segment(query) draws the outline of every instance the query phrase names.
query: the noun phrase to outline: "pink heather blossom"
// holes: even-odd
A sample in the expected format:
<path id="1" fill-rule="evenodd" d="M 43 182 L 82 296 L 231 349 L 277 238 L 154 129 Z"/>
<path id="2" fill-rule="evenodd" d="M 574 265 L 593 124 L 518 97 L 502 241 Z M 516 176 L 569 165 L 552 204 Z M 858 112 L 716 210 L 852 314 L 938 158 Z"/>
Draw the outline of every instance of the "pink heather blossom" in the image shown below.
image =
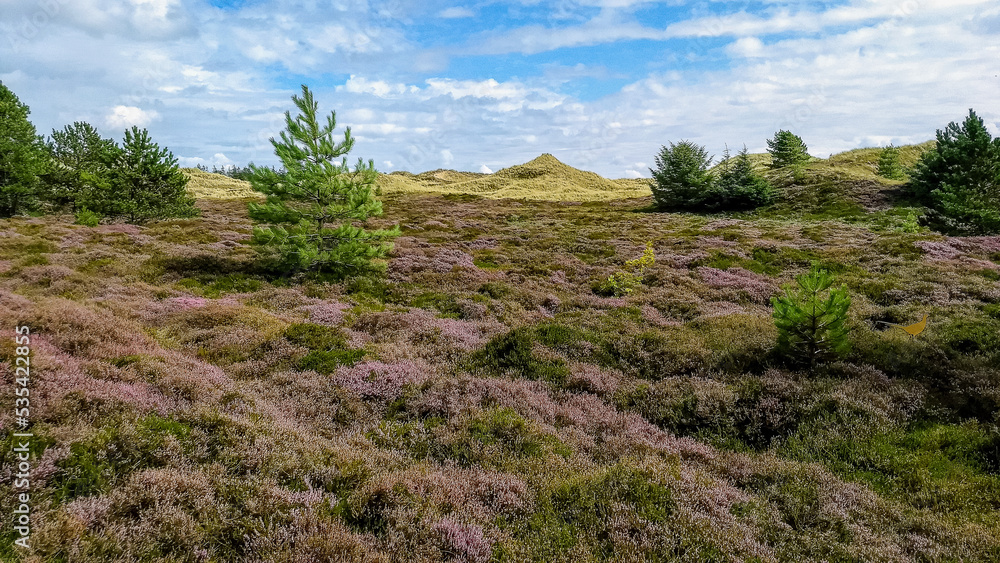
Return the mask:
<path id="1" fill-rule="evenodd" d="M 471 563 L 484 563 L 489 560 L 491 551 L 491 543 L 484 537 L 482 529 L 478 526 L 456 522 L 446 517 L 440 520 L 433 528 L 435 532 L 439 533 L 447 553 L 457 557 L 461 560 Z"/>
<path id="2" fill-rule="evenodd" d="M 18 275 L 22 281 L 31 284 L 37 284 L 46 281 L 50 282 L 60 280 L 75 274 L 74 270 L 65 266 L 59 265 L 40 265 L 23 268 Z"/>
<path id="3" fill-rule="evenodd" d="M 931 260 L 951 260 L 963 255 L 963 250 L 971 246 L 958 239 L 950 239 L 943 241 L 932 241 L 926 240 L 914 242 L 913 244 L 924 251 L 927 258 Z"/>
<path id="4" fill-rule="evenodd" d="M 181 296 L 179 297 L 175 297 L 165 300 L 165 304 L 169 306 L 171 310 L 186 310 L 205 306 L 211 300 L 206 298 L 193 296 Z"/>
<path id="5" fill-rule="evenodd" d="M 350 309 L 350 305 L 334 301 L 325 301 L 312 305 L 302 307 L 300 309 L 309 313 L 309 322 L 326 326 L 338 326 L 342 323 L 345 310 Z"/>
<path id="6" fill-rule="evenodd" d="M 682 269 L 697 261 L 710 257 L 708 253 L 701 250 L 697 250 L 687 254 L 678 254 L 668 253 L 656 256 L 657 263 L 667 264 L 674 268 Z"/>
<path id="7" fill-rule="evenodd" d="M 498 241 L 493 238 L 483 238 L 473 241 L 467 241 L 462 245 L 471 250 L 476 250 L 497 249 L 499 245 Z"/>
<path id="8" fill-rule="evenodd" d="M 350 367 L 346 366 L 339 368 L 333 378 L 333 382 L 363 397 L 368 397 L 384 400 L 393 400 L 399 396 L 404 385 L 422 383 L 431 377 L 432 371 L 427 365 L 409 361 L 386 363 L 379 361 L 366 361 Z"/>
<path id="9" fill-rule="evenodd" d="M 405 275 L 425 271 L 430 271 L 440 273 L 448 273 L 457 267 L 472 270 L 478 270 L 474 263 L 471 255 L 457 249 L 443 248 L 430 255 L 420 252 L 409 252 L 391 259 L 389 265 L 390 273 Z"/>
<path id="10" fill-rule="evenodd" d="M 715 288 L 733 288 L 744 291 L 754 303 L 767 303 L 771 296 L 775 294 L 778 290 L 768 278 L 741 268 L 735 267 L 724 270 L 702 266 L 697 268 L 697 271 L 707 286 Z"/>
<path id="11" fill-rule="evenodd" d="M 666 317 L 656 308 L 648 304 L 644 304 L 640 306 L 640 311 L 643 319 L 647 322 L 655 326 L 665 327 L 668 326 L 678 326 L 682 324 L 678 321 Z"/>

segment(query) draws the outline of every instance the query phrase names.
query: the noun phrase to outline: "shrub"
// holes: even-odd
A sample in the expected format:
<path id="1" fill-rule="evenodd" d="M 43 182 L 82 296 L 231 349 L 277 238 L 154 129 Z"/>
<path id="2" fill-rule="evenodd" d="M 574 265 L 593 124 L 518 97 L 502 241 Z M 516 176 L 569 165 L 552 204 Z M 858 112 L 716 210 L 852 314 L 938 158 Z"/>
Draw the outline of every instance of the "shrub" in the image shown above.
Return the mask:
<path id="1" fill-rule="evenodd" d="M 281 135 L 281 142 L 270 139 L 287 172 L 283 174 L 270 169 L 253 166 L 250 181 L 254 189 L 267 195 L 266 203 L 249 203 L 250 218 L 271 225 L 254 228 L 253 243 L 276 249 L 281 263 L 291 271 L 322 271 L 339 274 L 356 273 L 370 268 L 372 260 L 386 256 L 393 246 L 383 241 L 399 234 L 398 226 L 390 230 L 368 230 L 353 224 L 382 214 L 382 205 L 372 192 L 378 175 L 371 160 L 366 167 L 360 158 L 352 174 L 347 167 L 346 158 L 338 167 L 333 160 L 351 151 L 354 141 L 347 127 L 342 143 L 334 143 L 333 130 L 337 125 L 334 111 L 322 128 L 317 120 L 317 104 L 308 88 L 302 85 L 302 97 L 293 96 L 293 101 L 301 113 L 294 120 L 289 112 L 285 112 L 286 130 Z"/>
<path id="2" fill-rule="evenodd" d="M 535 331 L 530 327 L 521 327 L 495 337 L 488 342 L 483 349 L 473 354 L 471 360 L 473 366 L 496 373 L 508 372 L 527 379 L 541 380 L 563 385 L 569 374 L 569 369 L 562 359 L 545 359 L 537 357 L 533 350 L 534 342 L 533 337 Z"/>
<path id="3" fill-rule="evenodd" d="M 651 240 L 647 244 L 643 255 L 639 258 L 627 261 L 625 265 L 625 269 L 614 273 L 608 278 L 594 287 L 595 292 L 601 295 L 619 297 L 630 293 L 640 285 L 646 268 L 652 266 L 655 262 L 655 256 Z"/>
<path id="4" fill-rule="evenodd" d="M 23 104 L 12 91 L 0 82 L 0 217 L 9 217 L 36 209 L 38 202 L 38 176 L 47 167 L 42 142 L 28 118 L 30 111 L 27 105 Z"/>
<path id="5" fill-rule="evenodd" d="M 891 144 L 880 151 L 877 167 L 877 174 L 888 179 L 899 180 L 905 179 L 904 173 L 900 161 L 899 148 Z"/>
<path id="6" fill-rule="evenodd" d="M 785 295 L 770 299 L 774 308 L 773 317 L 779 331 L 778 350 L 796 360 L 803 360 L 808 363 L 810 371 L 814 371 L 818 361 L 832 359 L 849 351 L 848 330 L 845 326 L 850 300 L 845 287 L 830 289 L 834 279 L 827 271 L 819 269 L 818 264 L 814 262 L 810 272 L 795 278 L 800 290 L 794 295 L 788 286 L 784 287 Z"/>
<path id="7" fill-rule="evenodd" d="M 75 213 L 75 223 L 81 225 L 92 227 L 96 227 L 99 223 L 100 219 L 100 215 L 91 211 L 84 207 Z"/>
<path id="8" fill-rule="evenodd" d="M 809 161 L 810 157 L 807 151 L 807 147 L 801 138 L 787 130 L 779 130 L 772 139 L 767 141 L 768 151 L 772 156 L 771 168 L 775 169 L 793 165 L 803 164 Z"/>
<path id="9" fill-rule="evenodd" d="M 980 235 L 1000 232 L 1000 145 L 1000 138 L 992 139 L 982 120 L 970 109 L 969 115 L 961 126 L 952 121 L 945 130 L 937 130 L 937 144 L 934 150 L 926 151 L 917 163 L 911 176 L 910 190 L 913 195 L 928 206 L 928 214 L 922 218 L 925 225 L 948 234 L 963 235 Z"/>
<path id="10" fill-rule="evenodd" d="M 721 199 L 717 205 L 722 208 L 736 210 L 745 209 L 751 209 L 772 203 L 775 199 L 777 194 L 769 182 L 760 174 L 756 171 L 750 159 L 746 146 L 735 156 L 731 159 L 727 147 L 717 183 L 717 190 Z"/>
<path id="11" fill-rule="evenodd" d="M 651 187 L 656 205 L 661 208 L 674 209 L 689 209 L 702 207 L 706 201 L 713 200 L 714 178 L 709 169 L 712 160 L 705 148 L 688 141 L 682 141 L 676 144 L 671 142 L 669 147 L 661 147 L 661 152 L 655 158 L 657 170 L 650 169 L 654 180 Z"/>

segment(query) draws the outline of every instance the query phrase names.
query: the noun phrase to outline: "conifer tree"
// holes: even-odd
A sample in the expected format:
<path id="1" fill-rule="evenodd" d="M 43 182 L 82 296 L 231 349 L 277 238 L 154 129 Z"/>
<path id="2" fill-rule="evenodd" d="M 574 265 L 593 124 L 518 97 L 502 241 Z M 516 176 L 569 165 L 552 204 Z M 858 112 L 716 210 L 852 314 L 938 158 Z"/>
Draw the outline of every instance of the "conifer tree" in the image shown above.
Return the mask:
<path id="1" fill-rule="evenodd" d="M 177 160 L 169 150 L 161 147 L 150 138 L 147 130 L 133 126 L 125 135 L 121 148 L 116 151 L 110 167 L 109 182 L 89 202 L 93 211 L 105 216 L 122 218 L 131 223 L 141 223 L 152 219 L 195 216 L 200 212 L 194 205 L 194 199 L 188 196 L 186 190 L 188 180 L 178 167 Z"/>
<path id="2" fill-rule="evenodd" d="M 47 161 L 42 140 L 36 133 L 34 125 L 28 120 L 29 108 L 8 88 L 0 82 L 0 217 L 9 217 L 37 209 L 38 199 L 39 175 L 44 173 L 47 168 Z"/>
<path id="3" fill-rule="evenodd" d="M 651 186 L 656 206 L 666 209 L 706 209 L 715 199 L 715 178 L 709 169 L 713 158 L 709 156 L 705 147 L 683 140 L 676 144 L 671 142 L 669 147 L 663 146 L 659 154 L 655 157 L 656 169 L 650 169 L 654 181 Z"/>
<path id="4" fill-rule="evenodd" d="M 877 171 L 878 175 L 889 179 L 898 180 L 904 179 L 904 173 L 900 161 L 899 149 L 891 144 L 881 150 L 877 166 Z"/>
<path id="5" fill-rule="evenodd" d="M 796 292 L 789 286 L 784 286 L 785 295 L 770 299 L 774 308 L 773 317 L 779 331 L 778 350 L 794 361 L 807 363 L 812 373 L 819 362 L 833 359 L 848 352 L 850 347 L 846 323 L 850 300 L 845 287 L 830 289 L 834 280 L 828 272 L 819 268 L 818 263 L 813 262 L 810 272 L 796 277 L 798 288 Z"/>
<path id="6" fill-rule="evenodd" d="M 104 197 L 101 192 L 109 191 L 110 169 L 118 155 L 119 150 L 114 140 L 103 138 L 91 124 L 84 122 L 76 122 L 59 130 L 54 130 L 47 144 L 48 151 L 52 159 L 52 166 L 44 178 L 46 186 L 45 197 L 57 208 L 69 207 L 72 212 L 93 205 L 90 201 Z"/>
<path id="7" fill-rule="evenodd" d="M 339 165 L 334 160 L 350 152 L 355 142 L 348 127 L 341 142 L 335 142 L 336 114 L 332 111 L 324 125 L 320 125 L 317 114 L 318 106 L 307 86 L 302 85 L 302 97 L 292 96 L 299 113 L 294 119 L 289 111 L 285 113 L 286 130 L 281 132 L 280 141 L 272 138 L 271 142 L 284 167 L 282 171 L 251 165 L 250 181 L 254 189 L 267 195 L 265 203 L 249 203 L 250 218 L 269 225 L 254 227 L 253 241 L 262 247 L 276 250 L 283 266 L 291 271 L 315 271 L 346 275 L 373 268 L 373 260 L 385 256 L 393 246 L 387 240 L 399 234 L 398 226 L 391 229 L 367 229 L 357 223 L 382 214 L 382 205 L 373 190 L 378 175 L 371 159 L 366 166 L 360 157 L 353 171 L 349 169 L 345 157 Z"/>
<path id="8" fill-rule="evenodd" d="M 791 165 L 803 164 L 809 161 L 810 158 L 807 147 L 803 140 L 798 136 L 786 130 L 779 130 L 772 139 L 767 140 L 768 150 L 772 157 L 771 168 L 776 169 Z"/>
<path id="9" fill-rule="evenodd" d="M 728 146 L 725 151 L 717 184 L 717 190 L 723 199 L 720 203 L 720 207 L 733 210 L 750 209 L 769 204 L 776 198 L 776 192 L 769 182 L 760 174 L 756 171 L 750 158 L 745 145 L 742 150 L 734 157 L 730 158 Z"/>
<path id="10" fill-rule="evenodd" d="M 945 130 L 937 130 L 937 146 L 922 155 L 911 175 L 910 187 L 912 194 L 928 207 L 928 214 L 921 219 L 924 224 L 947 234 L 962 235 L 983 235 L 1000 233 L 1000 138 L 992 139 L 982 120 L 971 108 L 969 114 L 961 125 L 952 121 Z"/>

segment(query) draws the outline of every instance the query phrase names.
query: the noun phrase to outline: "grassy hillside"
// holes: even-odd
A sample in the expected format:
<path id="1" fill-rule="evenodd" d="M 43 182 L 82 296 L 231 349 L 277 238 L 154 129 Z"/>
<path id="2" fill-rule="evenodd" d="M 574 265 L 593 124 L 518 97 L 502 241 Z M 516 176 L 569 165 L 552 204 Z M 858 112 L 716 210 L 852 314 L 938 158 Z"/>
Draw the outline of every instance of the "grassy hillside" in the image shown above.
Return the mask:
<path id="1" fill-rule="evenodd" d="M 552 201 L 602 201 L 644 196 L 649 195 L 648 181 L 608 180 L 594 173 L 579 170 L 564 164 L 550 154 L 545 154 L 529 162 L 503 169 L 491 174 L 479 174 L 441 170 L 417 175 L 401 172 L 380 176 L 379 183 L 385 193 L 438 193 L 469 194 L 492 198 L 509 198 Z"/>
<path id="2" fill-rule="evenodd" d="M 790 209 L 735 216 L 651 212 L 648 198 L 583 202 L 534 202 L 456 194 L 389 192 L 378 225 L 400 224 L 402 231 L 383 276 L 349 280 L 289 279 L 258 264 L 247 244 L 251 227 L 243 200 L 202 199 L 200 218 L 131 225 L 77 226 L 57 216 L 0 220 L 0 347 L 0 403 L 14 405 L 14 325 L 31 327 L 32 511 L 32 548 L 15 555 L 10 529 L 0 544 L 0 559 L 36 562 L 186 561 L 285 563 L 309 561 L 691 561 L 998 561 L 1000 553 L 1000 237 L 943 237 L 915 227 L 895 208 L 838 218 L 826 208 L 805 213 Z M 777 336 L 769 300 L 814 261 L 820 261 L 849 291 L 852 348 L 846 357 L 811 374 L 795 370 L 773 351 Z M 597 296 L 591 287 L 639 255 L 651 240 L 657 257 L 636 291 L 621 299 Z M 13 511 L 13 410 L 2 408 L 3 448 L 0 508 Z M 488 177 L 439 171 L 422 174 L 421 185 L 481 182 Z M 834 157 L 788 185 L 808 190 L 841 166 Z M 554 169 L 554 163 L 507 171 L 514 180 L 530 181 Z M 878 322 L 914 323 L 927 314 L 927 329 L 916 337 Z M 843 161 L 853 181 L 874 181 L 849 171 L 867 166 L 861 153 Z M 589 176 L 594 193 L 608 187 Z"/>
<path id="3" fill-rule="evenodd" d="M 197 199 L 208 199 L 219 200 L 252 198 L 257 199 L 263 199 L 263 195 L 253 190 L 248 182 L 236 179 L 220 174 L 209 173 L 196 168 L 181 168 L 182 172 L 188 177 L 189 182 L 187 188 L 189 195 Z"/>

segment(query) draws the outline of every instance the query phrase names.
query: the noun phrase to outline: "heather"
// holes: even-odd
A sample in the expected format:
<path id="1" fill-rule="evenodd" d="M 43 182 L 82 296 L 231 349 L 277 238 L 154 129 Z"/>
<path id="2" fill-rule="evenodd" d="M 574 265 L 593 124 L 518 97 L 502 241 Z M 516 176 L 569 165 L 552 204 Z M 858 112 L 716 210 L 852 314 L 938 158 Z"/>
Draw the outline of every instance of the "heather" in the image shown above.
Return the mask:
<path id="1" fill-rule="evenodd" d="M 514 200 L 434 193 L 389 193 L 372 228 L 402 228 L 384 273 L 331 281 L 320 276 L 288 277 L 259 263 L 249 243 L 252 226 L 244 200 L 198 200 L 200 217 L 133 224 L 73 225 L 70 215 L 5 219 L 0 225 L 1 402 L 13 405 L 13 326 L 26 323 L 32 330 L 34 468 L 32 548 L 15 556 L 5 530 L 2 558 L 27 561 L 993 561 L 1000 557 L 1000 368 L 1000 236 L 944 237 L 915 224 L 894 180 L 871 184 L 879 154 L 854 152 L 771 175 L 782 203 L 754 212 L 716 214 L 654 212 L 651 197 L 587 202 Z M 808 370 L 780 352 L 771 299 L 816 263 L 851 297 L 845 325 L 853 346 Z M 11 511 L 13 413 L 4 408 L 0 508 Z M 634 274 L 627 292 L 596 293 L 594 287 L 623 271 Z M 927 329 L 915 337 L 885 323 L 910 324 L 927 314 Z M 656 259 L 632 269 L 650 244 Z M 913 148 L 902 147 L 901 161 L 914 162 Z"/>

